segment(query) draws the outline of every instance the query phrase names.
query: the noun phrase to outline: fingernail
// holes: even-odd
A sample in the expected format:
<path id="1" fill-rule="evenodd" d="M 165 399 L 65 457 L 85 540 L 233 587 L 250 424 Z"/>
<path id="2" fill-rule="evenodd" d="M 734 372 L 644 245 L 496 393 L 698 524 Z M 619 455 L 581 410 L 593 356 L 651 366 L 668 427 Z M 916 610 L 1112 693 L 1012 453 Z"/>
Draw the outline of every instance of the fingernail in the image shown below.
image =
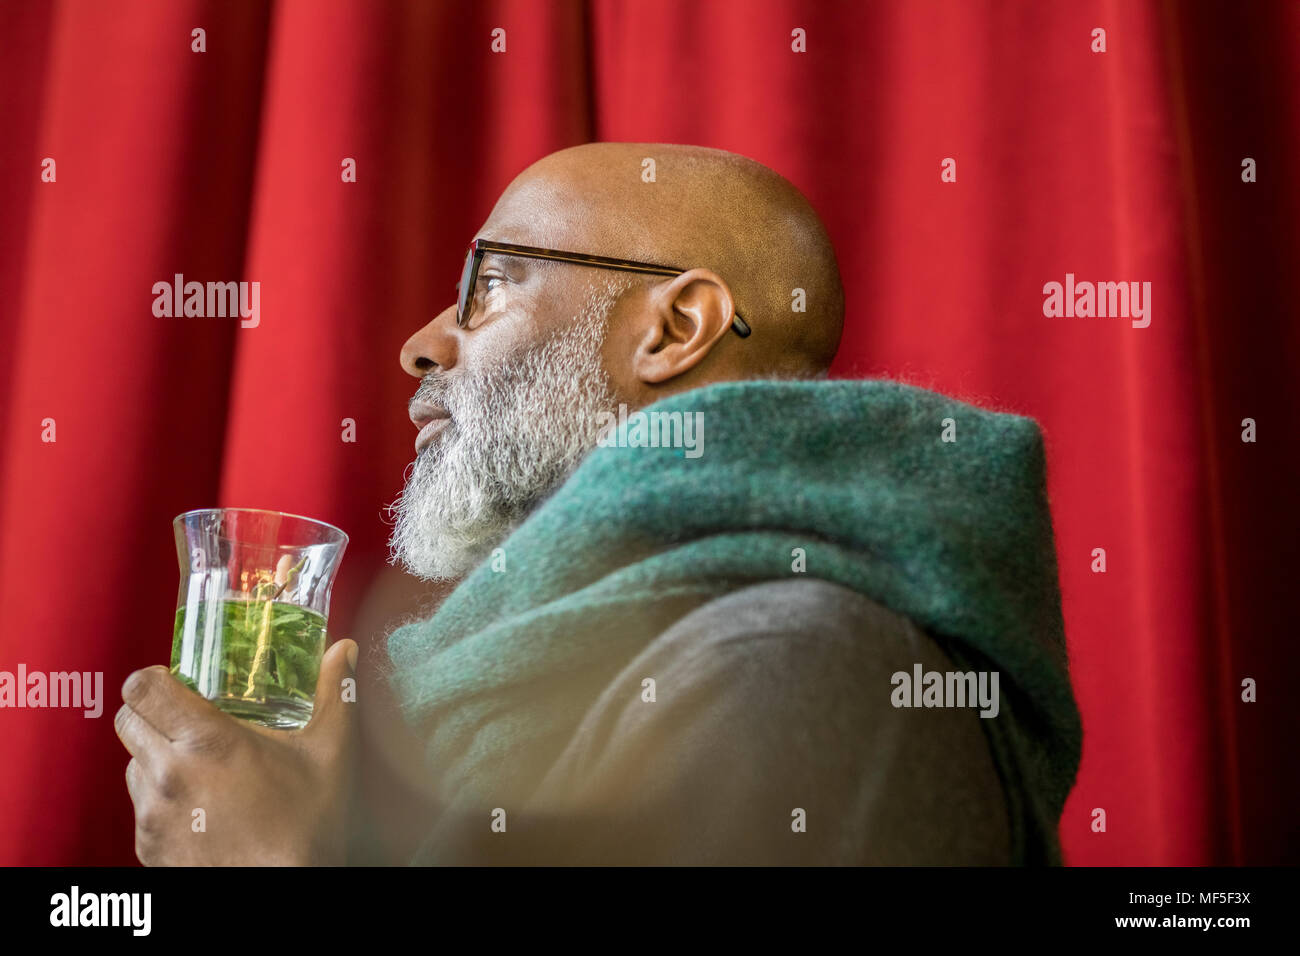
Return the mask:
<path id="1" fill-rule="evenodd" d="M 350 668 L 355 671 L 357 663 L 358 653 L 359 648 L 354 640 L 347 652 L 347 658 Z"/>

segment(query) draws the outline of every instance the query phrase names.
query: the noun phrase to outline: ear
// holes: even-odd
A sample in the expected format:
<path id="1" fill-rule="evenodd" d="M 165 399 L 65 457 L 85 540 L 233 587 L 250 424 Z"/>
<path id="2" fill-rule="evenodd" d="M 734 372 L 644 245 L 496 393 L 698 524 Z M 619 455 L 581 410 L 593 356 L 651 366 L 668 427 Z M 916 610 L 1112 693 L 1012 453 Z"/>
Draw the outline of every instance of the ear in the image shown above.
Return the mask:
<path id="1" fill-rule="evenodd" d="M 641 335 L 632 360 L 633 373 L 644 383 L 658 384 L 685 373 L 704 359 L 716 343 L 728 333 L 734 317 L 735 305 L 730 289 L 721 277 L 708 269 L 692 269 L 650 290 L 649 320 Z"/>

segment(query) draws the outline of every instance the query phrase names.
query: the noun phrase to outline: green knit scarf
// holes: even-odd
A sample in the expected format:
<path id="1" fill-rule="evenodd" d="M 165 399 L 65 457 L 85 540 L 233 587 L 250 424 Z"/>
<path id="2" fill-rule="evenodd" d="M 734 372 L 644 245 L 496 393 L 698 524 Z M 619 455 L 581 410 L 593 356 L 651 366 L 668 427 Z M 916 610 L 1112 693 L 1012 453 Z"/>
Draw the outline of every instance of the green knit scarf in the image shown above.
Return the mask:
<path id="1" fill-rule="evenodd" d="M 853 589 L 910 618 L 937 639 L 959 670 L 999 670 L 999 716 L 981 720 L 1009 803 L 1013 858 L 1017 863 L 1060 863 L 1057 823 L 1080 762 L 1081 725 L 1068 674 L 1041 434 L 1032 419 L 977 408 L 929 391 L 887 381 L 749 382 L 723 383 L 670 397 L 629 418 L 504 542 L 500 551 L 466 578 L 431 619 L 399 628 L 389 637 L 394 686 L 406 717 L 426 741 L 436 791 L 447 804 L 501 806 L 506 799 L 525 800 L 572 735 L 593 700 L 554 693 L 571 679 L 602 689 L 649 642 L 690 611 L 737 588 L 803 573 Z M 643 447 L 650 413 L 679 413 L 704 426 L 694 447 Z M 793 571 L 795 548 L 804 549 L 806 571 Z"/>

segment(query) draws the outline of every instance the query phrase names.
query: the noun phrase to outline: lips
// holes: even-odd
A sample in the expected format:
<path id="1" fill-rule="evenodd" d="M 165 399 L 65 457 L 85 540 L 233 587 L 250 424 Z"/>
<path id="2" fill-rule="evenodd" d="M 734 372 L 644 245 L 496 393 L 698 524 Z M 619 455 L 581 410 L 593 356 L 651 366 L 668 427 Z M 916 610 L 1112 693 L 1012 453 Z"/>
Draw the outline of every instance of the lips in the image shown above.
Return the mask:
<path id="1" fill-rule="evenodd" d="M 418 453 L 426 446 L 446 427 L 451 423 L 450 413 L 440 406 L 420 401 L 411 401 L 409 408 L 409 418 L 419 430 L 415 442 L 415 448 Z"/>

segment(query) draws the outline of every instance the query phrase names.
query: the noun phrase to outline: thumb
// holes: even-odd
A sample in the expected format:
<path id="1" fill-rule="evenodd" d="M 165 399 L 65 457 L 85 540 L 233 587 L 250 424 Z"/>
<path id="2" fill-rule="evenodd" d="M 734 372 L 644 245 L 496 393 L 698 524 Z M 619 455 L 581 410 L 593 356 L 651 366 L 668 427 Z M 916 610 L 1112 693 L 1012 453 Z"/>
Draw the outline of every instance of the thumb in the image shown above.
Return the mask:
<path id="1" fill-rule="evenodd" d="M 357 643 L 349 638 L 336 642 L 328 648 L 322 660 L 314 699 L 312 717 L 303 732 L 309 734 L 328 731 L 336 734 L 344 732 L 338 725 L 355 721 L 356 679 Z"/>

